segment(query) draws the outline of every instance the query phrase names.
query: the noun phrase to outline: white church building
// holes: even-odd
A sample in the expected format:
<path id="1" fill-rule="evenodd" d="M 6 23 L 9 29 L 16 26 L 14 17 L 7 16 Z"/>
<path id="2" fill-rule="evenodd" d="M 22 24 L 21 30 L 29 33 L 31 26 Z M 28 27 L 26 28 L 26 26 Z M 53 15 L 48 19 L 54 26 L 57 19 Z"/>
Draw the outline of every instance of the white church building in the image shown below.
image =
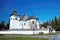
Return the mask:
<path id="1" fill-rule="evenodd" d="M 30 16 L 30 17 L 25 14 L 22 16 L 18 15 L 17 11 L 15 9 L 12 14 L 10 16 L 10 29 L 39 29 L 40 28 L 38 20 L 39 19 L 34 16 Z"/>
<path id="2" fill-rule="evenodd" d="M 45 34 L 49 33 L 49 28 L 40 28 L 40 24 L 38 20 L 40 20 L 34 16 L 28 16 L 25 14 L 21 16 L 19 15 L 18 14 L 16 10 L 14 10 L 10 16 L 10 20 L 9 18 L 10 22 L 9 29 L 10 30 L 0 31 L 0 34 L 38 34 L 42 32 Z M 53 33 L 55 32 L 54 30 Z"/>

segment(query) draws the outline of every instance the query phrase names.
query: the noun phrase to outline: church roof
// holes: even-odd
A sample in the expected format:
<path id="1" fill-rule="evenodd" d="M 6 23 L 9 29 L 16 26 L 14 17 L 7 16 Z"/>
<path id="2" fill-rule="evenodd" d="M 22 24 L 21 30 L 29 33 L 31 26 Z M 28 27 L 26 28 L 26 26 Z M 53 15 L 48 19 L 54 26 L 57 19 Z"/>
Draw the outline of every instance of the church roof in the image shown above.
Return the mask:
<path id="1" fill-rule="evenodd" d="M 37 20 L 39 19 L 34 16 L 30 16 L 28 19 L 28 20 L 33 19 L 37 19 Z"/>
<path id="2" fill-rule="evenodd" d="M 26 21 L 26 20 L 35 19 L 40 20 L 34 16 L 32 16 L 28 17 L 25 13 L 21 18 L 21 20 Z"/>
<path id="3" fill-rule="evenodd" d="M 27 20 L 28 18 L 28 17 L 25 13 L 21 18 L 21 20 Z"/>
<path id="4" fill-rule="evenodd" d="M 34 16 L 32 16 L 28 17 L 25 13 L 24 15 L 20 17 L 20 20 L 27 21 L 25 20 L 36 19 L 38 20 L 39 19 Z M 15 16 L 21 16 L 19 15 L 18 14 L 16 10 L 15 8 L 14 10 L 10 16 L 14 15 Z"/>

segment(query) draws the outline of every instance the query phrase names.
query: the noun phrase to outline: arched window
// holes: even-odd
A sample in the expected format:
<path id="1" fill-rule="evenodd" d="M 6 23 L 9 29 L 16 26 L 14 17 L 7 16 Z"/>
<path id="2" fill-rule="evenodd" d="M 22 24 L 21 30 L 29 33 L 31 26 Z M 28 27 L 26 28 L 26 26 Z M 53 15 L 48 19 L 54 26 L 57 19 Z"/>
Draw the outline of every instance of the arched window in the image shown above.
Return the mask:
<path id="1" fill-rule="evenodd" d="M 32 21 L 32 24 L 34 24 L 34 21 Z"/>

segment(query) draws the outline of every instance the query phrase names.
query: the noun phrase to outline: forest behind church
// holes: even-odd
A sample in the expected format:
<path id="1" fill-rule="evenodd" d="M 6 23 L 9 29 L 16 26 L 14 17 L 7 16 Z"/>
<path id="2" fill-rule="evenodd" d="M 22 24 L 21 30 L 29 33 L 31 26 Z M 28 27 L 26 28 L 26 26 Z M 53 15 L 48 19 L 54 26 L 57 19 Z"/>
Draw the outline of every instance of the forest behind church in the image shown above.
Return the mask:
<path id="1" fill-rule="evenodd" d="M 51 27 L 57 31 L 60 31 L 60 15 L 57 19 L 56 15 L 53 19 L 49 20 L 48 19 L 45 23 L 44 21 L 42 25 L 41 23 L 41 28 L 42 26 L 46 28 L 47 26 L 48 25 L 53 26 Z"/>
<path id="2" fill-rule="evenodd" d="M 57 19 L 56 15 L 53 19 L 49 20 L 48 19 L 45 23 L 44 21 L 43 24 L 40 24 L 40 28 L 41 27 L 47 28 L 47 25 L 53 26 L 51 27 L 57 31 L 60 31 L 60 15 Z M 0 30 L 8 30 L 9 28 L 9 20 L 8 23 L 5 23 L 5 20 L 2 20 L 2 22 L 0 22 Z"/>

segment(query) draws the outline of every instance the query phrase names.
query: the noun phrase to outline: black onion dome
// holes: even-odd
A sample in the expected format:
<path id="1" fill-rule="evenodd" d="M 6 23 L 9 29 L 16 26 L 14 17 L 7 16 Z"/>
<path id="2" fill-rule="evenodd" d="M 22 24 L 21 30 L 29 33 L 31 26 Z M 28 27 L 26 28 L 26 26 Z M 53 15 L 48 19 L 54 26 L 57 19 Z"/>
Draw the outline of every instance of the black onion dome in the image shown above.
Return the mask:
<path id="1" fill-rule="evenodd" d="M 15 16 L 21 16 L 19 15 L 18 14 L 16 10 L 15 8 L 13 12 L 10 16 L 14 15 Z"/>

